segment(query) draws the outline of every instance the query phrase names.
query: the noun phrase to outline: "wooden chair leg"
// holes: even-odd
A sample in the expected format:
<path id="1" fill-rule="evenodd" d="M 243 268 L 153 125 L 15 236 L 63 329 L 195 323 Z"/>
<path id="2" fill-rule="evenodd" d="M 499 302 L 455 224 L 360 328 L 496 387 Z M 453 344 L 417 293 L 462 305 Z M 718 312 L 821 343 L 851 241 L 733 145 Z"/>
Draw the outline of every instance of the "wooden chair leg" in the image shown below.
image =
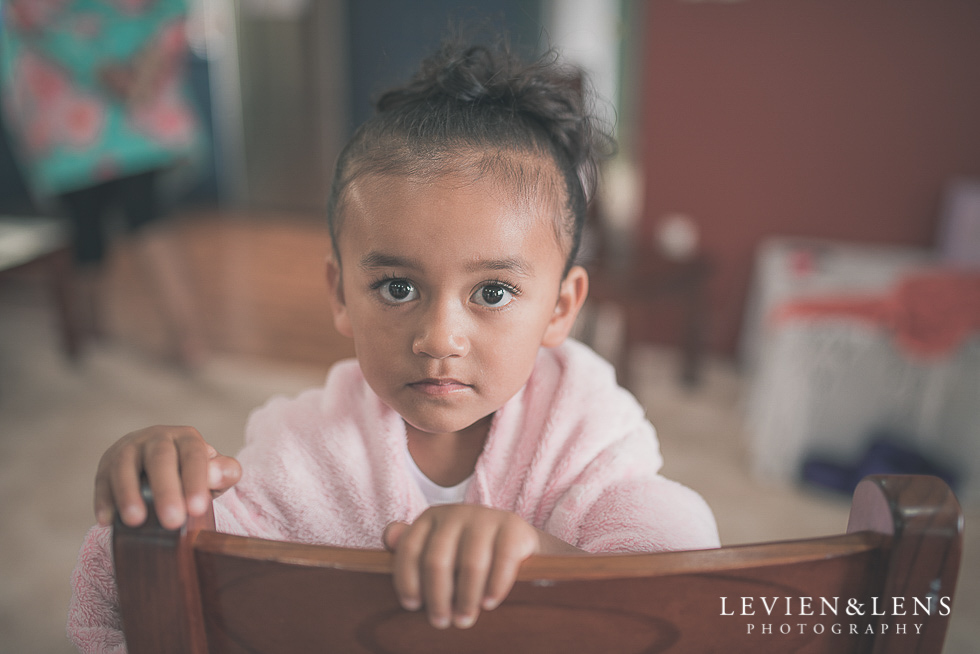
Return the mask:
<path id="1" fill-rule="evenodd" d="M 701 283 L 695 283 L 690 295 L 686 302 L 685 331 L 683 342 L 681 381 L 683 385 L 689 388 L 697 387 L 700 383 L 701 377 L 705 330 L 706 301 Z"/>
<path id="2" fill-rule="evenodd" d="M 75 310 L 72 276 L 73 268 L 69 249 L 62 249 L 48 255 L 47 260 L 49 283 L 56 308 L 62 336 L 63 344 L 67 357 L 74 362 L 78 360 L 81 352 L 81 330 Z"/>

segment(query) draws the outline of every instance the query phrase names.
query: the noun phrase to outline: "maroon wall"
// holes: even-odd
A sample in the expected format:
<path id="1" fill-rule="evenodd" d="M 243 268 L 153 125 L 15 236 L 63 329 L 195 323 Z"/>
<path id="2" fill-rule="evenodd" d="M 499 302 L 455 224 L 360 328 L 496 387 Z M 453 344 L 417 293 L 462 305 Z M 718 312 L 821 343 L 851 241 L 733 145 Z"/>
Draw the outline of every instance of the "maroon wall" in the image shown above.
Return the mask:
<path id="1" fill-rule="evenodd" d="M 971 0 L 745 0 L 735 3 L 656 0 L 646 3 L 639 126 L 647 186 L 644 237 L 666 212 L 689 213 L 701 226 L 703 247 L 715 257 L 717 272 L 712 282 L 712 348 L 730 354 L 735 346 L 756 245 L 769 235 L 801 235 L 860 241 L 931 246 L 935 238 L 942 185 L 953 175 L 980 176 L 980 2 Z"/>

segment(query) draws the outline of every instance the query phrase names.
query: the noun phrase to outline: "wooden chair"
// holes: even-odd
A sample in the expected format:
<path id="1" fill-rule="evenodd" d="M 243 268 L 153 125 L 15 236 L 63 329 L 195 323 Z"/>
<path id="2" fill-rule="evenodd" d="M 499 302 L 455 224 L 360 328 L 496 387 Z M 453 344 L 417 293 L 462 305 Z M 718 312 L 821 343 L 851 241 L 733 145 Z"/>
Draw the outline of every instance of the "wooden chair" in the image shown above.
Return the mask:
<path id="1" fill-rule="evenodd" d="M 634 254 L 633 264 L 628 270 L 617 272 L 600 260 L 590 267 L 589 300 L 596 305 L 611 304 L 620 308 L 624 317 L 623 341 L 614 362 L 619 383 L 628 388 L 634 388 L 630 362 L 635 346 L 643 342 L 651 323 L 651 316 L 662 310 L 665 301 L 676 301 L 683 311 L 680 382 L 687 387 L 697 387 L 701 380 L 708 320 L 707 286 L 712 272 L 712 261 L 705 255 L 699 255 L 687 260 L 671 261 L 651 248 L 640 248 Z M 594 331 L 595 325 L 587 326 L 584 340 L 590 340 L 589 330 Z"/>
<path id="2" fill-rule="evenodd" d="M 390 577 L 391 556 L 385 552 L 344 549 L 239 537 L 214 532 L 211 523 L 189 525 L 174 533 L 151 523 L 134 530 L 115 524 L 114 552 L 121 613 L 130 654 L 153 652 L 286 652 L 395 653 L 488 652 L 576 653 L 728 652 L 937 653 L 942 649 L 960 559 L 962 518 L 957 500 L 941 479 L 915 476 L 871 476 L 856 488 L 846 534 L 814 539 L 730 547 L 700 551 L 582 557 L 537 557 L 526 561 L 510 597 L 494 611 L 484 612 L 473 629 L 437 631 L 429 626 L 423 613 L 404 612 L 397 603 Z"/>

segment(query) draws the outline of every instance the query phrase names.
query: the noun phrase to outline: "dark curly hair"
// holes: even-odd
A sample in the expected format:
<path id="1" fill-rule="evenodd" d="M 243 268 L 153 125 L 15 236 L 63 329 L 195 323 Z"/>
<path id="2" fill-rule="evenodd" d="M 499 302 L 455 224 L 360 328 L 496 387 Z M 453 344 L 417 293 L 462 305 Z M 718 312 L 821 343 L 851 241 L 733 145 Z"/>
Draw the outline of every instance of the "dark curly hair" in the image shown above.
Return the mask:
<path id="1" fill-rule="evenodd" d="M 591 98 L 586 91 L 584 74 L 578 69 L 560 64 L 554 52 L 528 64 L 522 61 L 505 46 L 466 46 L 448 42 L 434 55 L 424 60 L 418 73 L 407 84 L 384 93 L 376 103 L 377 112 L 359 128 L 339 155 L 328 204 L 328 222 L 338 260 L 337 242 L 345 192 L 353 180 L 362 174 L 404 174 L 436 177 L 459 169 L 495 175 L 529 198 L 548 192 L 556 202 L 556 234 L 567 255 L 565 273 L 573 265 L 579 248 L 588 202 L 595 188 L 599 158 L 612 152 L 613 140 L 599 126 L 587 107 Z"/>

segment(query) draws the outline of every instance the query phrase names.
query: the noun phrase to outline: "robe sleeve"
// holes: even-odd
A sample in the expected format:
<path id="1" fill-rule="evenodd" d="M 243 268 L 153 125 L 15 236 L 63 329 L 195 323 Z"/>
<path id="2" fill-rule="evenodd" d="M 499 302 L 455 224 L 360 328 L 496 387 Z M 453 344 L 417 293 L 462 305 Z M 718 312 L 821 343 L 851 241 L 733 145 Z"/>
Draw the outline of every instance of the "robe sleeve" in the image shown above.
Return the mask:
<path id="1" fill-rule="evenodd" d="M 652 427 L 645 423 L 602 451 L 584 470 L 558 501 L 546 527 L 547 531 L 587 551 L 595 553 L 671 551 L 714 548 L 720 545 L 716 523 L 711 509 L 698 493 L 683 485 L 660 475 L 654 462 L 659 460 L 659 451 Z"/>

